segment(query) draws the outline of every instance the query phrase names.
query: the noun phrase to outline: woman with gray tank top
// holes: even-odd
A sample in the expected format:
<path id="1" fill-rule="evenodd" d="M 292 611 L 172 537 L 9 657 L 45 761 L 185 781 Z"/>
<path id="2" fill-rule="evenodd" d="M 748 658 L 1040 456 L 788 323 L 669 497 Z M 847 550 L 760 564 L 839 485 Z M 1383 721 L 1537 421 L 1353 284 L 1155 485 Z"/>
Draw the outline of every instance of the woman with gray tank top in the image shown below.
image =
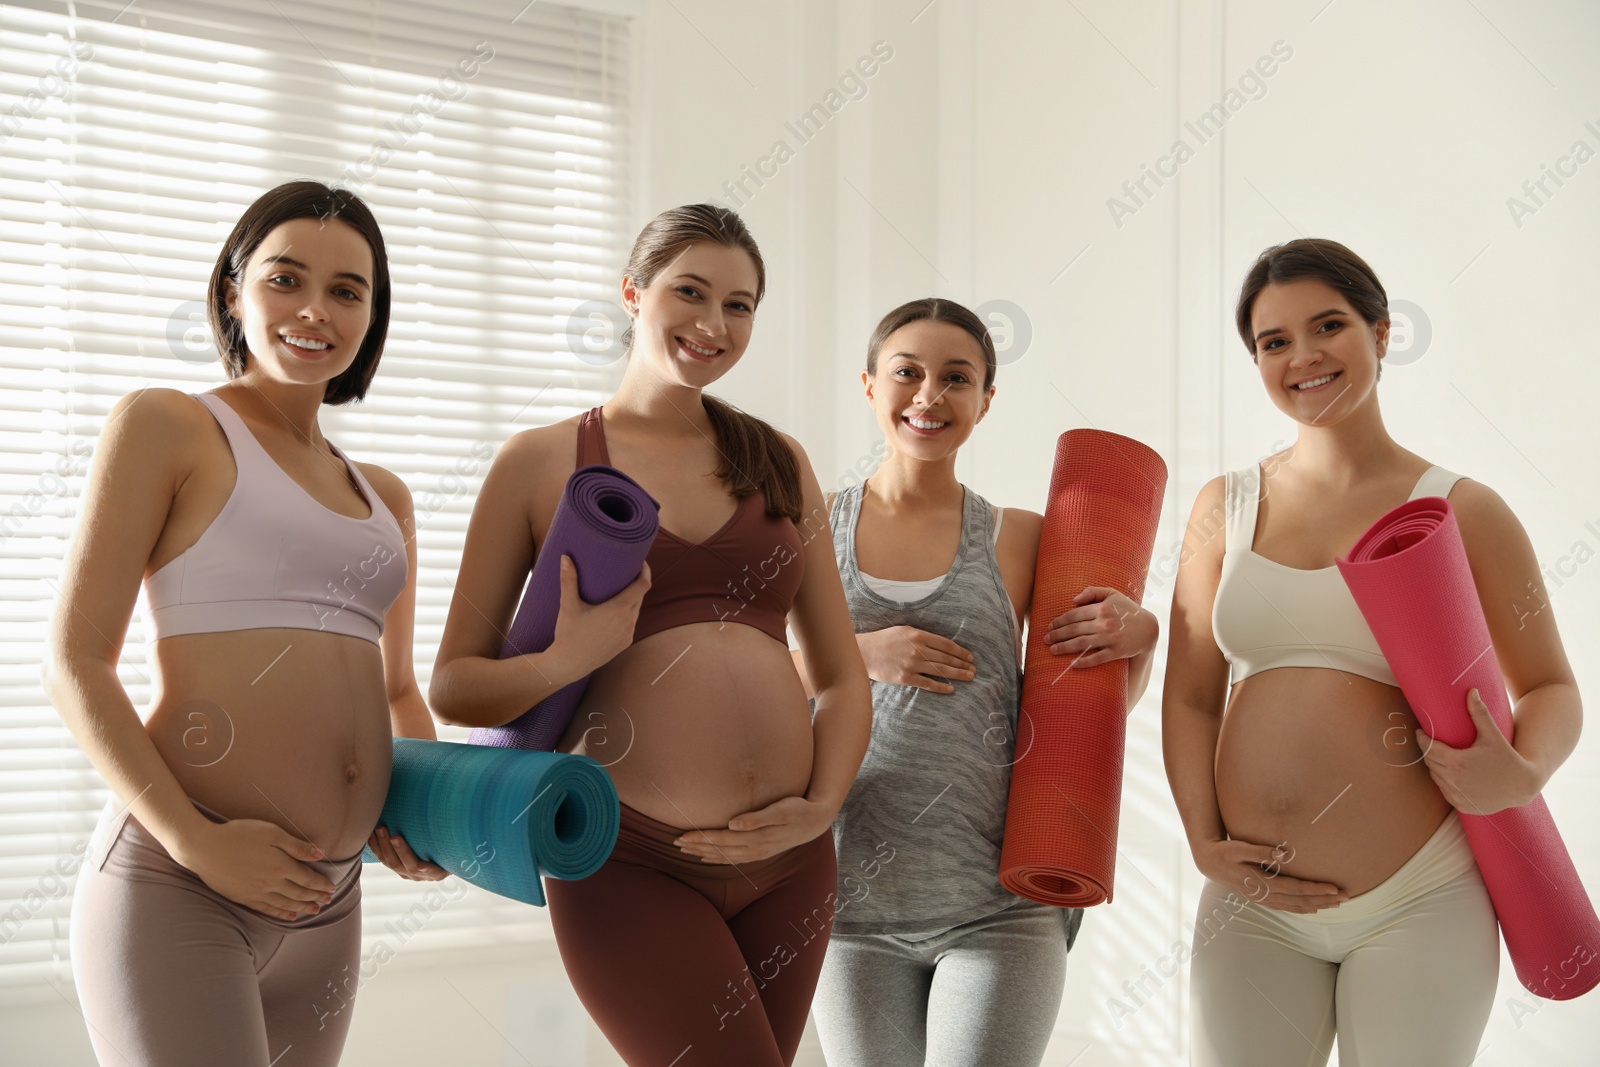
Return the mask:
<path id="1" fill-rule="evenodd" d="M 840 875 L 833 929 L 812 1011 L 830 1067 L 1023 1067 L 1041 1062 L 1059 1011 L 1066 959 L 1083 913 L 1036 904 L 1010 894 L 997 882 L 1021 685 L 1021 623 L 1028 611 L 1043 517 L 1027 510 L 994 508 L 955 478 L 956 452 L 988 410 L 994 393 L 995 348 L 981 319 L 955 302 L 931 297 L 902 305 L 884 318 L 871 337 L 862 384 L 888 445 L 888 457 L 866 483 L 840 491 L 829 504 L 835 551 L 856 634 L 872 682 L 873 728 L 868 753 L 834 825 Z M 1050 626 L 1051 651 L 1070 667 L 1086 667 L 1129 658 L 1130 707 L 1145 690 L 1159 625 L 1152 614 L 1110 588 L 1089 587 Z"/>

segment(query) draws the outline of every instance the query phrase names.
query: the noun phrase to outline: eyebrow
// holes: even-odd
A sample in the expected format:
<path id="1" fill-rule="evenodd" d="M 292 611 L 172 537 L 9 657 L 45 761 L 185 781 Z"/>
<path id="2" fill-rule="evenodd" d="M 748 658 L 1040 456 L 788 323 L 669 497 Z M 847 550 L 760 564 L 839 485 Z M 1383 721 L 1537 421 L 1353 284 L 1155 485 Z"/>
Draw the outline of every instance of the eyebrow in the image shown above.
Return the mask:
<path id="1" fill-rule="evenodd" d="M 957 357 L 946 361 L 947 365 L 962 365 L 975 370 L 977 366 L 974 362 L 964 357 Z M 893 353 L 889 358 L 904 358 L 920 364 L 924 362 L 920 357 L 913 353 L 902 351 Z"/>
<path id="2" fill-rule="evenodd" d="M 686 279 L 694 281 L 698 283 L 703 287 L 709 289 L 713 287 L 709 281 L 702 277 L 691 273 L 686 273 L 679 276 L 680 279 Z M 729 296 L 744 296 L 754 303 L 756 299 L 754 295 L 748 291 L 742 289 L 733 291 Z"/>
<path id="3" fill-rule="evenodd" d="M 262 264 L 279 264 L 286 265 L 309 272 L 309 268 L 303 263 L 284 254 L 267 257 Z M 351 272 L 339 272 L 334 275 L 335 278 L 351 280 L 370 290 L 371 286 L 369 282 L 359 274 Z"/>
<path id="4" fill-rule="evenodd" d="M 1307 320 L 1308 324 L 1315 323 L 1330 316 L 1347 314 L 1342 309 L 1332 308 L 1318 313 L 1312 316 Z M 1261 331 L 1255 335 L 1255 341 L 1257 342 L 1266 337 L 1287 332 L 1285 327 L 1274 327 Z"/>

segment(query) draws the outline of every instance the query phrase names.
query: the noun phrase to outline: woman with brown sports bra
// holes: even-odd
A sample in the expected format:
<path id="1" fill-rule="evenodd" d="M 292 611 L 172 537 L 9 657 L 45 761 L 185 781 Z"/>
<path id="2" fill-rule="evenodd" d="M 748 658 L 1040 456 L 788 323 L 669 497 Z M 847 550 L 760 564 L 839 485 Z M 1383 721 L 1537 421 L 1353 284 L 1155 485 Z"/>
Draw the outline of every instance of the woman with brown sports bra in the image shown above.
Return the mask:
<path id="1" fill-rule="evenodd" d="M 290 182 L 265 193 L 246 210 L 224 244 L 209 285 L 209 316 L 229 381 L 197 397 L 169 389 L 142 389 L 117 402 L 100 438 L 52 629 L 45 684 L 54 705 L 116 796 L 102 814 L 75 889 L 71 927 L 72 973 L 96 1054 L 104 1065 L 330 1067 L 338 1062 L 353 1013 L 329 989 L 353 994 L 360 947 L 360 853 L 365 842 L 407 877 L 434 881 L 446 873 L 375 830 L 388 788 L 394 734 L 431 738 L 435 733 L 411 668 L 416 565 L 409 492 L 390 471 L 348 460 L 320 431 L 321 406 L 360 399 L 377 371 L 387 329 L 391 289 L 381 232 L 361 199 L 314 182 Z M 153 676 L 150 715 L 143 723 L 117 677 L 118 656 L 142 581 L 147 595 Z"/>
<path id="2" fill-rule="evenodd" d="M 1265 250 L 1245 278 L 1235 317 L 1273 405 L 1299 424 L 1293 448 L 1203 487 L 1187 530 L 1173 604 L 1163 705 L 1163 742 L 1168 774 L 1196 865 L 1206 877 L 1191 952 L 1191 1062 L 1204 1067 L 1323 1065 L 1336 1041 L 1345 1067 L 1464 1067 L 1473 1060 L 1493 1002 L 1500 954 L 1495 915 L 1453 807 L 1482 815 L 1528 803 L 1576 746 L 1581 722 L 1580 699 L 1551 612 L 1508 612 L 1543 583 L 1528 537 L 1499 495 L 1406 451 L 1390 437 L 1380 413 L 1376 387 L 1389 334 L 1388 297 L 1367 263 L 1336 241 L 1301 239 Z M 1514 710 L 1514 741 L 1504 739 L 1475 690 L 1465 699 L 1478 739 L 1464 750 L 1427 740 L 1334 563 L 1381 516 L 1408 499 L 1446 495 L 1455 514 Z"/>
<path id="3" fill-rule="evenodd" d="M 659 214 L 639 235 L 624 273 L 621 295 L 631 319 L 630 360 L 615 396 L 584 416 L 515 435 L 500 449 L 475 506 L 430 695 L 440 719 L 471 727 L 503 725 L 572 680 L 594 673 L 559 749 L 591 755 L 609 768 L 623 805 L 620 839 L 604 868 L 581 882 L 546 881 L 552 924 L 568 975 L 589 1012 L 627 1063 L 641 1065 L 774 1067 L 793 1062 L 833 921 L 836 872 L 831 826 L 865 752 L 870 723 L 869 687 L 838 577 L 820 487 L 796 442 L 702 392 L 742 358 L 765 283 L 761 255 L 739 216 L 718 206 L 694 205 Z M 639 580 L 603 604 L 582 603 L 570 559 L 563 561 L 563 594 L 553 644 L 544 652 L 499 661 L 497 654 L 565 483 L 575 467 L 598 461 L 620 468 L 660 502 L 660 530 Z M 799 639 L 816 691 L 814 718 L 785 641 L 785 620 Z"/>

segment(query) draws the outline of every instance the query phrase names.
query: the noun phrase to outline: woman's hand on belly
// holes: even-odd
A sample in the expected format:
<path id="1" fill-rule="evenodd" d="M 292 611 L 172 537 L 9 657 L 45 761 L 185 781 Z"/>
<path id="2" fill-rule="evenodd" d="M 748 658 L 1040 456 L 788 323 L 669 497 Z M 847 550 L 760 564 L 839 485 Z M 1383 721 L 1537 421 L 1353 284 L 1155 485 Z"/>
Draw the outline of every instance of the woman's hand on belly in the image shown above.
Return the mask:
<path id="1" fill-rule="evenodd" d="M 1198 869 L 1210 879 L 1251 901 L 1267 907 L 1305 915 L 1349 900 L 1348 894 L 1332 883 L 1308 881 L 1282 874 L 1282 866 L 1293 859 L 1293 850 L 1232 839 L 1208 841 L 1193 851 Z"/>
<path id="2" fill-rule="evenodd" d="M 234 819 L 222 824 L 207 822 L 204 830 L 173 857 L 225 898 L 278 919 L 289 921 L 317 913 L 331 898 L 336 885 L 306 863 L 326 858 L 320 848 L 285 831 L 273 823 L 251 819 Z"/>
<path id="3" fill-rule="evenodd" d="M 697 830 L 687 832 L 673 842 L 685 852 L 709 863 L 734 864 L 765 859 L 812 840 L 830 829 L 837 812 L 826 805 L 797 796 L 788 796 L 756 811 L 740 814 L 731 819 L 726 830 Z"/>

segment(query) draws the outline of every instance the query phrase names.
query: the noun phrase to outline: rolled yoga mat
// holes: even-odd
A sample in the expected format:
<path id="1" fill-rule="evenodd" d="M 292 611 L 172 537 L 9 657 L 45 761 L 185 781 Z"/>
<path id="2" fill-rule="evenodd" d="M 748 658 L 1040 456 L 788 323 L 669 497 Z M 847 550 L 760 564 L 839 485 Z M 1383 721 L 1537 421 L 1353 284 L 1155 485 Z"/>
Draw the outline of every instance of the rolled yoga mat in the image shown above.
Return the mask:
<path id="1" fill-rule="evenodd" d="M 1454 748 L 1468 747 L 1477 735 L 1466 705 L 1466 693 L 1475 687 L 1504 735 L 1511 737 L 1512 712 L 1457 524 L 1447 500 L 1431 496 L 1407 502 L 1379 519 L 1336 564 L 1425 733 Z M 1486 816 L 1458 813 L 1488 891 L 1519 980 L 1533 994 L 1557 1001 L 1578 997 L 1600 983 L 1600 922 L 1541 796 L 1526 805 Z"/>
<path id="2" fill-rule="evenodd" d="M 599 764 L 585 756 L 514 750 L 396 737 L 390 786 L 378 825 L 403 838 L 420 859 L 436 864 L 474 885 L 527 904 L 545 905 L 540 874 L 569 881 L 592 875 L 609 857 L 620 827 L 620 805 L 610 777 Z M 377 862 L 369 848 L 362 860 Z"/>
<path id="3" fill-rule="evenodd" d="M 591 605 L 611 598 L 637 578 L 657 532 L 659 504 L 628 476 L 610 466 L 590 465 L 575 470 L 564 488 L 543 544 L 540 548 L 499 658 L 543 651 L 553 642 L 560 599 L 560 556 L 571 555 L 577 570 L 580 596 Z M 474 729 L 469 736 L 469 744 L 553 752 L 570 722 L 589 681 L 586 676 L 553 693 L 516 720 L 502 726 Z"/>
<path id="4" fill-rule="evenodd" d="M 1009 891 L 1040 903 L 1066 907 L 1088 906 L 1112 899 L 1127 714 L 1127 659 L 1085 669 L 1068 669 L 1073 657 L 1051 654 L 1046 637 L 1051 621 L 1073 607 L 1073 598 L 1089 585 L 1110 586 L 1139 602 L 1151 558 L 1167 474 L 1165 464 L 1153 450 L 1138 441 L 1103 431 L 1076 428 L 1059 437 L 1035 571 L 1022 696 L 998 881 Z"/>

